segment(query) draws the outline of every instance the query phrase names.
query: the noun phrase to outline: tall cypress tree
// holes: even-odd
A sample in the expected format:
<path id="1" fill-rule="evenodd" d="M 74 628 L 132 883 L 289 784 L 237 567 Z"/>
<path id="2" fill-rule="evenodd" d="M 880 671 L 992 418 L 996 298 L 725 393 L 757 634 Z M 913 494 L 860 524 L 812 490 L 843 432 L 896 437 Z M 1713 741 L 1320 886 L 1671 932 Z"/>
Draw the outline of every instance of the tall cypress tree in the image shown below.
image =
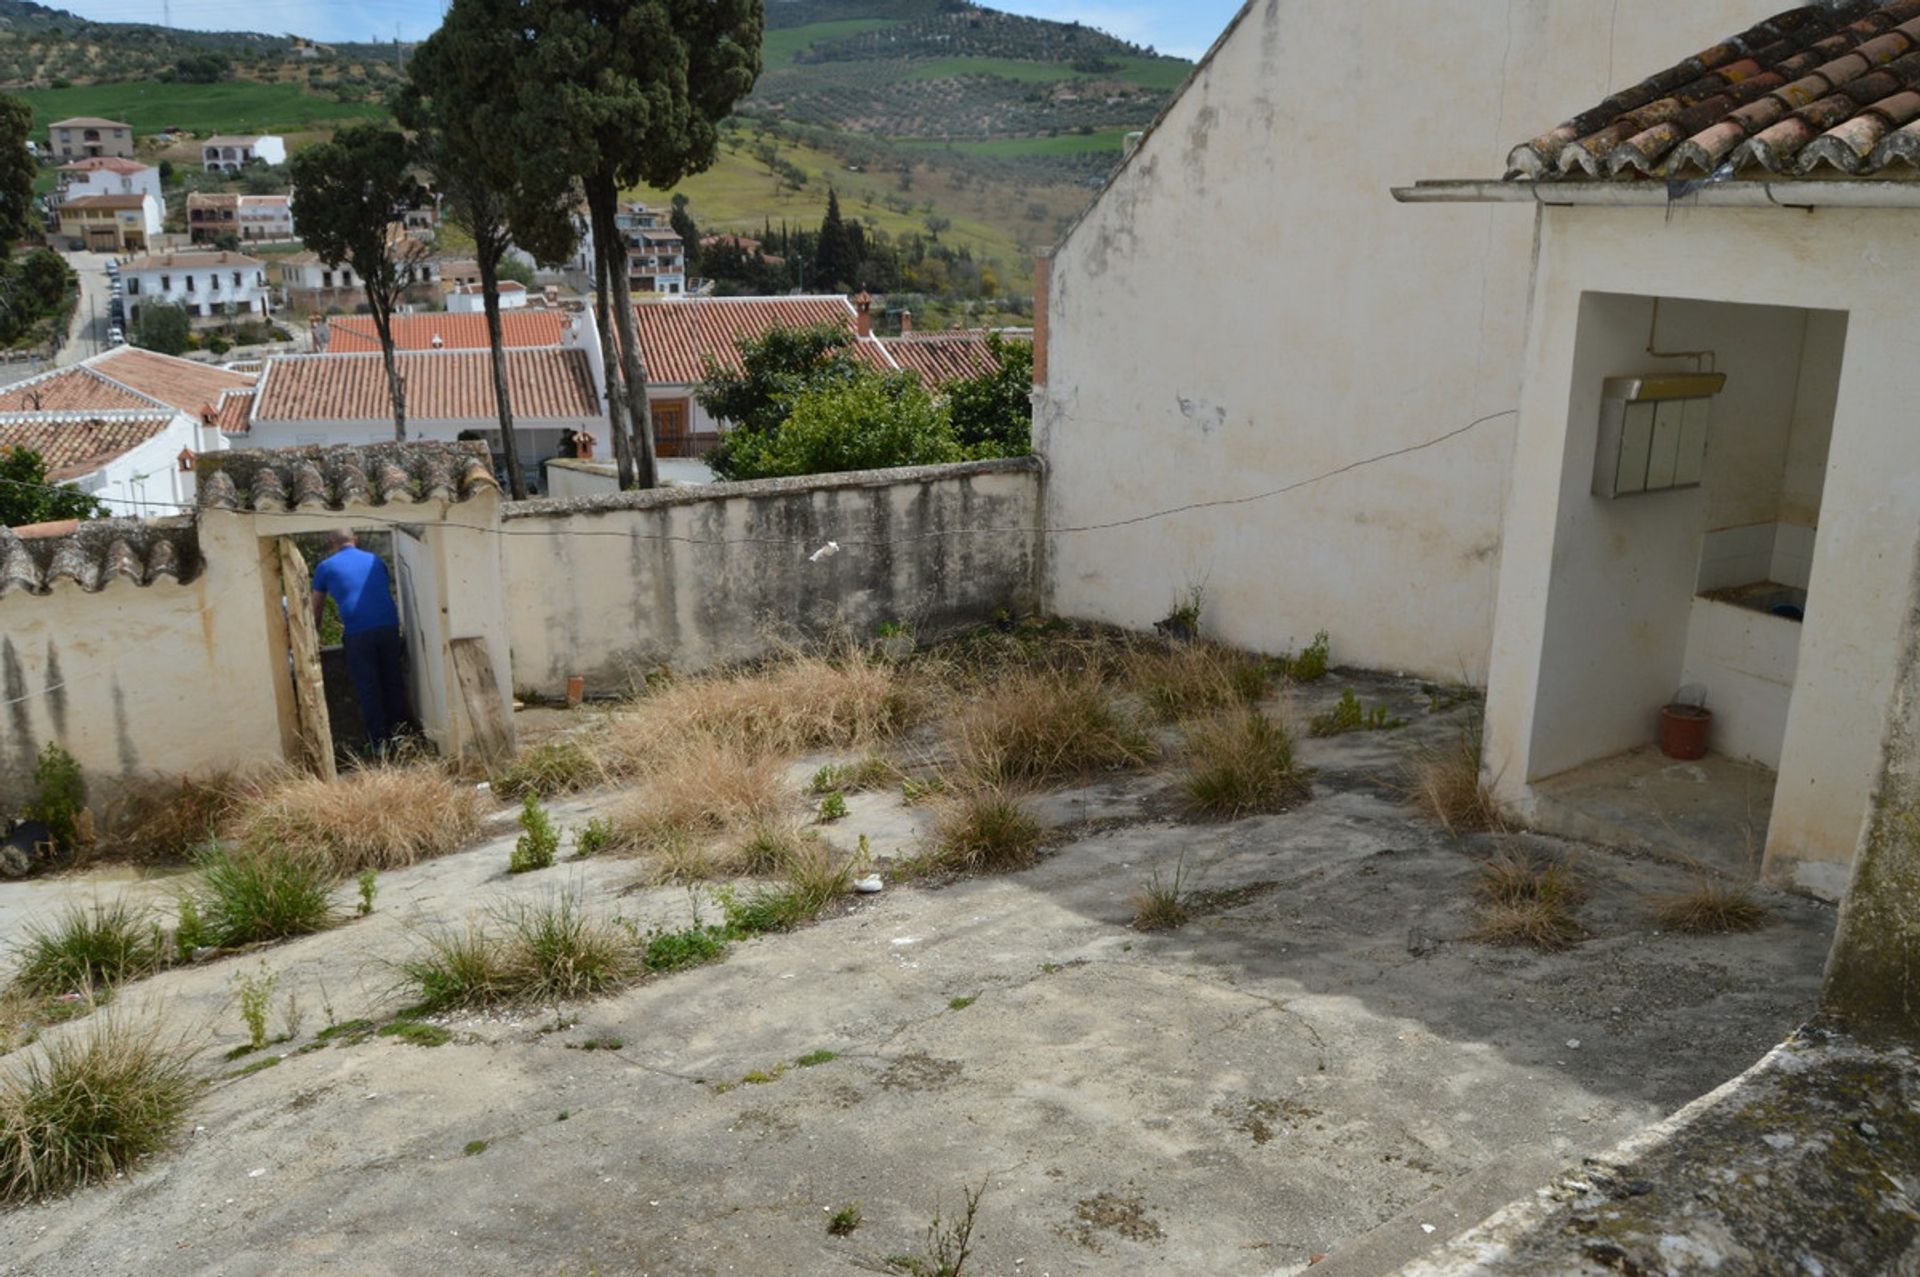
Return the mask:
<path id="1" fill-rule="evenodd" d="M 836 193 L 830 187 L 828 207 L 820 229 L 815 262 L 819 286 L 824 291 L 836 290 L 852 282 L 858 272 L 859 260 L 858 246 L 841 214 Z"/>

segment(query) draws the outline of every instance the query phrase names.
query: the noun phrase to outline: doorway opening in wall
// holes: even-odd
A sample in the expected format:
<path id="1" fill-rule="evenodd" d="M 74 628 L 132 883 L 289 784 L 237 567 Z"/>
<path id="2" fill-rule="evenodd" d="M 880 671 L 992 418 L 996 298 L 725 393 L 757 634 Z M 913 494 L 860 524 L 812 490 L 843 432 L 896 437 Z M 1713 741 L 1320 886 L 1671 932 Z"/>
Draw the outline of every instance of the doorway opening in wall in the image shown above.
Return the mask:
<path id="1" fill-rule="evenodd" d="M 1820 616 L 1814 554 L 1848 320 L 1840 311 L 1590 292 L 1582 297 L 1548 601 L 1529 781 L 1542 826 L 1682 859 L 1742 878 L 1759 875 L 1798 686 L 1801 634 Z M 1676 734 L 1662 737 L 1662 709 L 1697 705 L 1708 713 L 1704 756 L 1692 757 Z"/>
<path id="2" fill-rule="evenodd" d="M 316 617 L 311 600 L 318 572 L 334 550 L 327 531 L 296 533 L 274 539 L 283 609 L 286 620 L 287 668 L 292 682 L 295 729 L 306 764 L 321 775 L 372 757 L 375 751 L 363 703 L 369 695 L 379 698 L 377 711 L 397 716 L 390 743 L 404 747 L 426 746 L 421 707 L 432 698 L 423 694 L 419 673 L 430 665 L 425 647 L 436 620 L 420 606 L 422 566 L 430 570 L 423 529 L 355 530 L 355 547 L 377 558 L 388 602 L 398 619 L 400 696 L 359 685 L 378 667 L 350 653 L 338 599 L 327 593 Z"/>

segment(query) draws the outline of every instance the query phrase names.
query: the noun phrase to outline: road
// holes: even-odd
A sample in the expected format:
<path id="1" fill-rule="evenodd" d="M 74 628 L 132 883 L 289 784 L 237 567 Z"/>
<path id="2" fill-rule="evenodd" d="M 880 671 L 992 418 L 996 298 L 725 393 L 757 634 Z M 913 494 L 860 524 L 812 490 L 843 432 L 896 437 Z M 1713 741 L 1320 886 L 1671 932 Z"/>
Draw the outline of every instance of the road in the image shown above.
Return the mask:
<path id="1" fill-rule="evenodd" d="M 111 289 L 105 266 L 111 255 L 87 252 L 68 252 L 63 255 L 80 280 L 80 296 L 70 328 L 69 339 L 56 356 L 55 363 L 61 366 L 76 363 L 107 348 Z"/>

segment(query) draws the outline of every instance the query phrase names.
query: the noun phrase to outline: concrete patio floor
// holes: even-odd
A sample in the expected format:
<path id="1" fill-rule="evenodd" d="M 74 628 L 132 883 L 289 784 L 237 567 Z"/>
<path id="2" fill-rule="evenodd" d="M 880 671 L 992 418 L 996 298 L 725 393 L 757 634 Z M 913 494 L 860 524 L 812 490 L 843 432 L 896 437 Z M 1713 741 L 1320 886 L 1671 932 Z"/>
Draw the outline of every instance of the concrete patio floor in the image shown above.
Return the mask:
<path id="1" fill-rule="evenodd" d="M 404 1003 L 391 967 L 424 927 L 567 888 L 641 926 L 685 926 L 697 902 L 685 888 L 635 888 L 636 862 L 601 858 L 508 879 L 506 826 L 472 850 L 383 876 L 374 916 L 295 943 L 164 974 L 122 994 L 120 1013 L 153 1008 L 211 1031 L 207 1062 L 245 1036 L 228 998 L 232 973 L 266 964 L 299 992 L 307 1023 L 278 1066 L 213 1083 L 185 1146 L 121 1182 L 0 1214 L 0 1274 L 89 1274 L 783 1274 L 885 1271 L 884 1257 L 918 1250 L 933 1214 L 952 1215 L 964 1185 L 986 1185 L 970 1274 L 1276 1274 L 1389 1272 L 1569 1165 L 1683 1105 L 1756 1061 L 1813 1010 L 1832 911 L 1798 897 L 1768 896 L 1776 921 L 1752 935 L 1699 938 L 1660 933 L 1646 903 L 1689 880 L 1676 866 L 1527 835 L 1518 844 L 1579 858 L 1588 940 L 1564 954 L 1495 949 L 1466 941 L 1479 838 L 1456 841 L 1400 803 L 1401 776 L 1412 751 L 1462 731 L 1469 707 L 1437 711 L 1414 684 L 1338 673 L 1300 695 L 1297 723 L 1348 687 L 1413 721 L 1404 729 L 1301 742 L 1318 775 L 1313 798 L 1290 812 L 1215 825 L 1177 819 L 1167 772 L 1109 776 L 1037 804 L 1057 829 L 1054 849 L 1031 871 L 935 886 L 894 885 L 803 931 L 738 945 L 726 960 L 573 1007 L 446 1019 L 456 1041 L 430 1050 L 383 1037 L 300 1053 L 327 1020 L 390 1013 Z M 927 817 L 892 794 L 857 794 L 830 836 L 904 852 Z M 1183 857 L 1200 896 L 1197 919 L 1174 933 L 1132 931 L 1130 895 Z M 827 1235 L 827 1212 L 857 1201 L 864 1221 L 850 1238 Z M 568 826 L 609 805 L 608 794 L 553 804 Z"/>
<path id="2" fill-rule="evenodd" d="M 1709 869 L 1738 881 L 1752 882 L 1759 874 L 1776 780 L 1774 772 L 1759 765 L 1712 754 L 1696 761 L 1677 761 L 1650 747 L 1601 760 L 1535 783 L 1536 806 L 1530 821 L 1537 828 Z"/>

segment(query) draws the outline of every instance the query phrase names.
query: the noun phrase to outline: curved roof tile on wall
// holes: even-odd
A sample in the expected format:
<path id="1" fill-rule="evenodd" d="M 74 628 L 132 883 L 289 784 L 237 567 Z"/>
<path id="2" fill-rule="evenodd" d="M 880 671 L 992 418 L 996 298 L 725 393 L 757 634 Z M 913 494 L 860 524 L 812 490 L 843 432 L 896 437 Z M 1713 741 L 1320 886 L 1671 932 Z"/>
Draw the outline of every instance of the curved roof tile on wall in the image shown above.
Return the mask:
<path id="1" fill-rule="evenodd" d="M 415 504 L 440 500 L 463 501 L 489 491 L 499 492 L 484 443 L 413 442 L 363 445 L 230 450 L 201 454 L 198 500 L 200 507 L 234 511 L 319 510 L 337 511 L 351 505 Z"/>
<path id="2" fill-rule="evenodd" d="M 252 413 L 252 421 L 390 420 L 392 413 L 383 359 L 378 353 L 281 356 L 269 360 L 260 380 Z M 420 420 L 496 419 L 497 413 L 490 355 L 486 350 L 433 350 L 401 353 L 396 360 L 404 383 L 407 417 Z M 589 417 L 599 415 L 599 402 L 585 353 L 575 348 L 512 349 L 506 352 L 506 376 L 512 409 L 516 419 Z"/>
<path id="3" fill-rule="evenodd" d="M 1536 180 L 1729 177 L 1912 176 L 1920 166 L 1920 0 L 1842 0 L 1784 11 L 1615 95 L 1516 149 L 1508 157 L 1508 178 Z"/>
<path id="4" fill-rule="evenodd" d="M 118 579 L 146 587 L 165 577 L 184 583 L 196 578 L 202 565 L 196 527 L 190 520 L 156 521 L 124 519 L 105 519 L 80 522 L 71 532 L 55 536 L 23 538 L 0 526 L 0 598 L 16 592 L 45 595 L 64 580 L 88 592 L 97 592 Z"/>
<path id="5" fill-rule="evenodd" d="M 442 349 L 490 349 L 484 313 L 433 313 L 394 316 L 392 330 L 397 350 L 435 350 L 434 337 L 440 337 Z M 515 309 L 501 313 L 503 344 L 510 349 L 561 345 L 567 330 L 567 318 L 562 311 L 543 309 Z M 344 316 L 328 321 L 328 353 L 378 352 L 381 348 L 371 316 Z"/>

